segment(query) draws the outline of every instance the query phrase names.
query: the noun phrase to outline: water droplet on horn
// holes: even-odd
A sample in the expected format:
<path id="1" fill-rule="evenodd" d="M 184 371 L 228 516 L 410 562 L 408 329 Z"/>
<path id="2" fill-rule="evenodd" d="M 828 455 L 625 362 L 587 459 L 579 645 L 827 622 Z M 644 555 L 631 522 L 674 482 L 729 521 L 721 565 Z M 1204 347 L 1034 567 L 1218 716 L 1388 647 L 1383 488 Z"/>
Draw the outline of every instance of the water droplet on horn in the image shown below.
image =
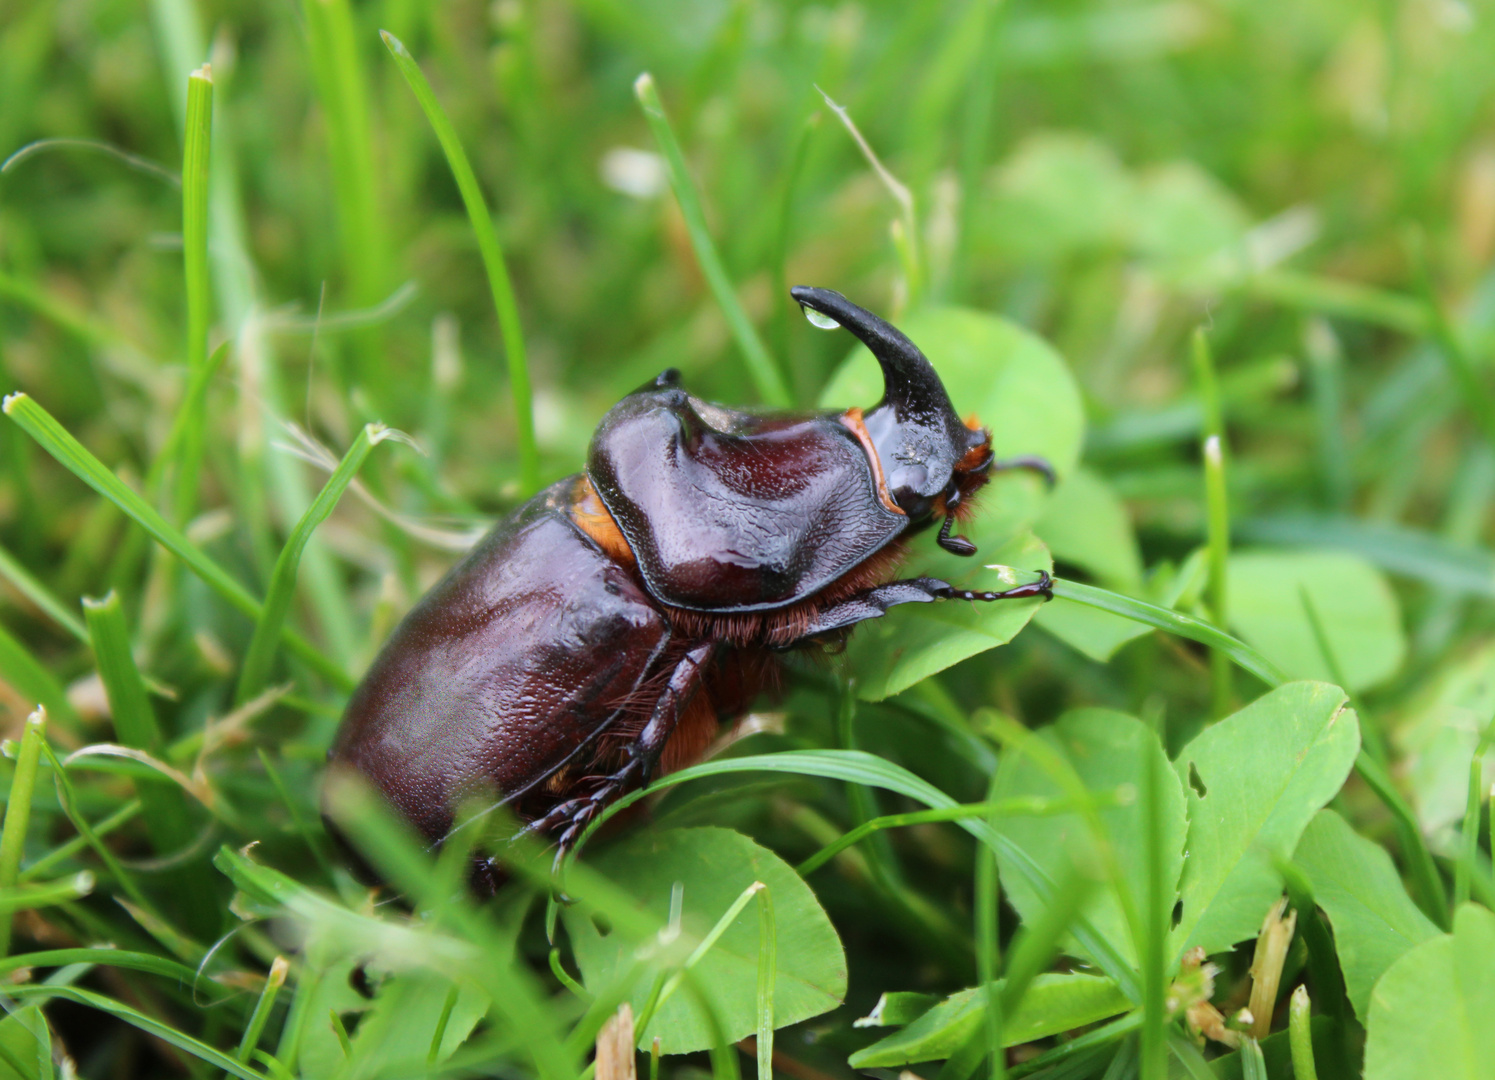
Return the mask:
<path id="1" fill-rule="evenodd" d="M 840 328 L 841 324 L 829 316 L 805 305 L 803 309 L 807 321 L 818 328 L 826 330 L 832 330 Z"/>

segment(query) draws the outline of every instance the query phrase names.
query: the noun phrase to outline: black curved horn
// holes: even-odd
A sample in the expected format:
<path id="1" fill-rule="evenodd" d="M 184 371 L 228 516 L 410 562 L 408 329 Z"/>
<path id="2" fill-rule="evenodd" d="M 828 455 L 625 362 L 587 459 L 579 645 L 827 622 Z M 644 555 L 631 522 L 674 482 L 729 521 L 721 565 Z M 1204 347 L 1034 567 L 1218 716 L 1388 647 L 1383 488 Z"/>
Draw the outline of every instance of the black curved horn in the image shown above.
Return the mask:
<path id="1" fill-rule="evenodd" d="M 900 416 L 910 420 L 938 421 L 942 425 L 949 420 L 959 423 L 943 383 L 926 357 L 901 331 L 832 290 L 806 286 L 796 286 L 790 289 L 792 298 L 802 306 L 830 317 L 862 341 L 881 365 L 885 381 L 885 403 L 893 405 Z"/>

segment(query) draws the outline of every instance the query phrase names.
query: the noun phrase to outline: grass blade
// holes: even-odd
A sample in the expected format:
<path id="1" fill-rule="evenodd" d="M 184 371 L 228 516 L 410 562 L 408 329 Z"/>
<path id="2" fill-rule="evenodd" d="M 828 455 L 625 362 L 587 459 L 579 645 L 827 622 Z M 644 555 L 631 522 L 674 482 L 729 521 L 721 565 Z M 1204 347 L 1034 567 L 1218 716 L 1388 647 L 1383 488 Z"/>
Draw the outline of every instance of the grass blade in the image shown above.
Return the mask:
<path id="1" fill-rule="evenodd" d="M 1166 952 L 1172 897 L 1165 894 L 1162 809 L 1161 802 L 1162 781 L 1156 756 L 1145 742 L 1142 754 L 1142 809 L 1144 816 L 1144 854 L 1146 869 L 1146 891 L 1142 898 L 1141 939 L 1138 944 L 1143 990 L 1143 1022 L 1140 1038 L 1140 1075 L 1143 1080 L 1163 1080 L 1167 1074 L 1167 1046 L 1165 1037 L 1167 982 Z"/>
<path id="2" fill-rule="evenodd" d="M 1289 1009 L 1289 1038 L 1294 1080 L 1318 1080 L 1312 1043 L 1310 1021 L 1310 1001 L 1306 986 L 1300 984 L 1291 995 Z"/>
<path id="3" fill-rule="evenodd" d="M 1223 413 L 1213 357 L 1202 328 L 1196 328 L 1192 339 L 1191 356 L 1204 414 L 1203 460 L 1206 498 L 1208 573 L 1206 595 L 1212 620 L 1219 629 L 1228 632 L 1227 609 L 1227 582 L 1230 536 L 1227 492 Z M 1211 651 L 1212 714 L 1217 719 L 1230 713 L 1232 699 L 1230 657 L 1218 647 Z M 1144 1051 L 1143 1064 L 1149 1060 Z"/>
<path id="4" fill-rule="evenodd" d="M 1470 884 L 1478 854 L 1480 826 L 1480 810 L 1482 794 L 1483 757 L 1495 733 L 1495 721 L 1491 721 L 1478 741 L 1470 763 L 1466 807 L 1463 821 L 1459 856 L 1455 859 L 1454 904 L 1455 909 L 1470 900 Z"/>
<path id="5" fill-rule="evenodd" d="M 241 707 L 263 690 L 267 683 L 276 648 L 281 639 L 295 590 L 302 554 L 315 529 L 329 516 L 375 445 L 399 434 L 379 424 L 367 424 L 361 431 L 317 497 L 303 515 L 288 538 L 274 566 L 267 595 L 242 666 L 236 694 L 236 705 Z"/>
<path id="6" fill-rule="evenodd" d="M 32 575 L 5 548 L 0 548 L 0 576 L 4 578 L 51 619 L 79 641 L 87 643 L 88 635 L 82 621 L 45 586 Z"/>
<path id="7" fill-rule="evenodd" d="M 1446 888 L 1424 839 L 1413 811 L 1395 787 L 1391 777 L 1382 766 L 1362 750 L 1355 762 L 1356 772 L 1371 788 L 1391 813 L 1415 889 L 1415 900 L 1426 915 L 1443 930 L 1448 931 L 1451 926 Z"/>
<path id="8" fill-rule="evenodd" d="M 235 1056 L 240 1063 L 248 1063 L 269 1019 L 278 994 L 285 981 L 290 966 L 283 956 L 277 956 L 271 964 L 264 987 L 246 1026 Z"/>
<path id="9" fill-rule="evenodd" d="M 131 650 L 129 635 L 120 601 L 113 591 L 101 600 L 85 599 L 83 605 L 100 678 L 103 682 L 118 740 L 124 745 L 159 757 L 162 742 L 157 722 Z M 147 829 L 157 854 L 166 855 L 190 847 L 195 835 L 194 817 L 180 786 L 148 781 L 136 785 Z M 181 890 L 178 908 L 200 935 L 214 934 L 219 926 L 215 914 L 217 903 L 213 879 L 205 864 L 175 868 L 170 875 L 175 886 Z"/>
<path id="10" fill-rule="evenodd" d="M 207 343 L 211 313 L 211 296 L 208 265 L 208 240 L 209 167 L 212 131 L 213 83 L 210 65 L 205 64 L 189 76 L 183 162 L 183 239 L 187 317 L 186 355 L 188 372 L 195 374 L 208 368 Z M 172 506 L 174 519 L 179 526 L 190 520 L 195 511 L 205 426 L 201 408 L 184 413 L 185 420 Z"/>
<path id="11" fill-rule="evenodd" d="M 37 771 L 45 735 L 47 716 L 45 708 L 38 708 L 27 717 L 7 800 L 3 826 L 0 830 L 0 889 L 11 889 L 16 885 L 23 853 Z M 11 935 L 11 920 L 9 911 L 0 916 L 0 956 L 8 955 Z"/>
<path id="12" fill-rule="evenodd" d="M 1003 1080 L 1006 1074 L 1006 1061 L 1003 1046 L 1003 1030 L 1006 1013 L 1004 998 L 997 993 L 996 975 L 1001 962 L 998 911 L 1000 882 L 995 852 L 985 845 L 980 845 L 976 852 L 974 891 L 975 939 L 978 983 L 983 989 L 988 1002 L 982 1032 L 992 1080 Z M 993 772 L 987 791 L 988 805 L 993 808 L 985 816 L 988 825 L 994 832 L 999 814 L 993 797 L 999 777 Z"/>
<path id="13" fill-rule="evenodd" d="M 1413 298 L 1348 281 L 1281 269 L 1275 269 L 1255 274 L 1244 284 L 1247 294 L 1298 309 L 1357 320 L 1387 328 L 1414 337 L 1424 335 L 1429 329 L 1428 315 L 1424 306 Z"/>
<path id="14" fill-rule="evenodd" d="M 774 993 L 777 976 L 777 931 L 771 891 L 766 885 L 759 892 L 760 936 L 759 967 L 758 971 L 756 1052 L 758 1080 L 772 1080 L 772 1068 L 774 1027 Z"/>
<path id="15" fill-rule="evenodd" d="M 1053 584 L 1053 595 L 1078 602 L 1221 650 L 1238 666 L 1271 686 L 1280 685 L 1290 680 L 1276 665 L 1247 644 L 1202 621 L 1172 610 L 1093 586 L 1056 577 Z"/>
<path id="16" fill-rule="evenodd" d="M 795 871 L 802 877 L 807 876 L 839 854 L 874 832 L 885 829 L 985 817 L 1042 816 L 1075 812 L 1079 807 L 1074 799 L 1046 799 L 1035 797 L 1018 797 L 1004 800 L 905 813 L 885 815 L 866 821 L 845 833 L 799 864 Z M 1086 805 L 1102 806 L 1113 801 L 1102 795 Z"/>
<path id="17" fill-rule="evenodd" d="M 251 618 L 259 619 L 264 608 L 242 585 L 225 572 L 87 450 L 41 406 L 24 393 L 13 393 L 4 399 L 3 410 L 62 465 L 118 507 L 184 563 L 227 602 Z M 344 671 L 303 638 L 288 629 L 280 631 L 289 650 L 341 692 L 351 692 L 354 682 Z"/>
<path id="18" fill-rule="evenodd" d="M 27 647 L 0 625 L 0 676 L 16 690 L 22 700 L 40 703 L 51 714 L 62 718 L 69 730 L 80 731 L 83 724 L 67 698 L 65 691 L 48 669 L 35 658 Z"/>
<path id="19" fill-rule="evenodd" d="M 24 882 L 32 880 L 48 872 L 59 863 L 71 858 L 88 846 L 88 840 L 79 834 L 38 859 L 20 873 L 18 880 Z M 91 829 L 93 834 L 100 837 L 108 834 L 127 823 L 140 813 L 142 805 L 138 798 L 127 803 Z"/>
<path id="20" fill-rule="evenodd" d="M 759 395 L 766 404 L 783 409 L 793 403 L 781 372 L 774 363 L 741 305 L 710 235 L 700 201 L 652 76 L 646 72 L 634 82 L 635 95 L 665 160 L 670 182 L 683 216 L 698 263 L 725 317 Z"/>
<path id="21" fill-rule="evenodd" d="M 461 142 L 418 64 L 398 38 L 383 30 L 380 35 L 437 136 L 462 197 L 475 234 L 491 290 L 505 349 L 516 414 L 516 429 L 521 461 L 521 482 L 525 495 L 539 490 L 539 461 L 534 429 L 532 397 L 524 342 L 515 296 L 491 216 Z"/>
<path id="22" fill-rule="evenodd" d="M 49 882 L 31 883 L 0 888 L 0 915 L 8 919 L 15 912 L 72 902 L 90 894 L 95 886 L 95 876 L 87 871 L 81 871 L 69 877 Z"/>
<path id="23" fill-rule="evenodd" d="M 245 1080 L 266 1080 L 265 1076 L 211 1046 L 183 1033 L 170 1024 L 156 1019 L 121 1002 L 89 990 L 68 986 L 41 984 L 8 987 L 8 993 L 23 1000 L 29 997 L 61 998 L 113 1016 L 188 1053 L 207 1063 Z"/>

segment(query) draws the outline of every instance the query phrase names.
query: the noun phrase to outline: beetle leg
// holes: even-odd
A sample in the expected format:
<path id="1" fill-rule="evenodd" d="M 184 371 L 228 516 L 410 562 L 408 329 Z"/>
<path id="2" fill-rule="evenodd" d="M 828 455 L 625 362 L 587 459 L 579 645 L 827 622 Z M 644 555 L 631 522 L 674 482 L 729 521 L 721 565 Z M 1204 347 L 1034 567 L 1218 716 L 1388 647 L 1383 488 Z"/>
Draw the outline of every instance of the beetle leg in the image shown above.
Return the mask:
<path id="1" fill-rule="evenodd" d="M 1044 457 L 1033 455 L 1024 455 L 1007 459 L 993 460 L 988 467 L 989 472 L 994 473 L 1019 469 L 1032 471 L 1041 475 L 1050 490 L 1056 485 L 1056 475 L 1052 465 Z"/>
<path id="2" fill-rule="evenodd" d="M 980 592 L 955 588 L 942 580 L 927 577 L 897 581 L 875 587 L 821 610 L 797 642 L 831 631 L 845 629 L 864 621 L 881 617 L 890 607 L 905 603 L 923 603 L 946 599 L 958 599 L 988 601 L 1051 596 L 1052 580 L 1047 571 L 1041 571 L 1039 581 L 998 592 Z"/>
<path id="3" fill-rule="evenodd" d="M 589 795 L 563 802 L 527 827 L 527 831 L 548 832 L 559 830 L 557 864 L 586 827 L 604 808 L 627 790 L 647 784 L 671 735 L 702 684 L 705 672 L 717 648 L 716 643 L 708 642 L 697 646 L 684 655 L 672 671 L 668 684 L 653 708 L 649 721 L 626 748 L 627 761 L 619 770 L 604 779 L 599 787 Z"/>
<path id="4" fill-rule="evenodd" d="M 937 540 L 938 545 L 945 550 L 960 556 L 972 556 L 978 551 L 977 547 L 965 537 L 951 535 L 955 517 L 955 512 L 961 500 L 960 490 L 957 486 L 945 499 L 945 516 Z"/>

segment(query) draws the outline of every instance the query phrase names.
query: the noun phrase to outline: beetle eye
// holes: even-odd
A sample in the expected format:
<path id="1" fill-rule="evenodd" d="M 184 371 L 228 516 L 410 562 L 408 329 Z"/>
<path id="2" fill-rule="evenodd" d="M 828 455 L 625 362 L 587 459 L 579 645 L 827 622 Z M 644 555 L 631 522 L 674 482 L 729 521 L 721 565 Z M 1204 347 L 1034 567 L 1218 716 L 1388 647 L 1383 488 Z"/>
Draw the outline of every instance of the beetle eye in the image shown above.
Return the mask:
<path id="1" fill-rule="evenodd" d="M 925 486 L 927 479 L 927 470 L 920 464 L 903 465 L 894 471 L 889 487 L 893 500 L 912 520 L 920 520 L 929 516 L 933 505 L 933 497 L 921 493 L 920 489 Z"/>

